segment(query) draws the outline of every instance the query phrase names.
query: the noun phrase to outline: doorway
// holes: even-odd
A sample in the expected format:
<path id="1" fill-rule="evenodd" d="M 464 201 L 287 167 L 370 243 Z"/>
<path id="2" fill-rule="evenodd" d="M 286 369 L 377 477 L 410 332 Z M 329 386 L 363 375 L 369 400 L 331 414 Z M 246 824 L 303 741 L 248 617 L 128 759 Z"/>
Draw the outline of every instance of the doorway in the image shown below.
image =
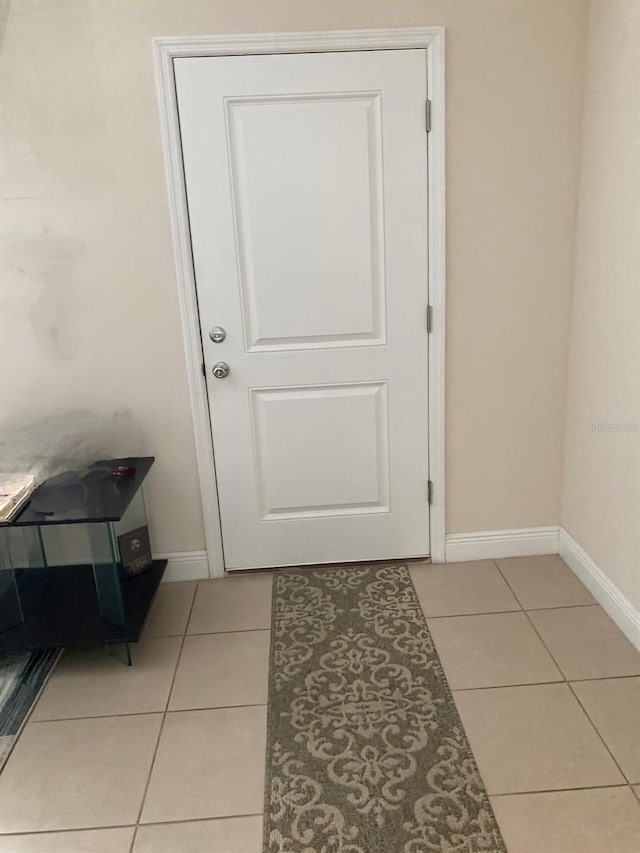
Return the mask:
<path id="1" fill-rule="evenodd" d="M 193 265 L 191 324 L 196 320 L 199 375 L 200 421 L 203 401 L 215 459 L 218 536 L 226 570 L 413 557 L 434 556 L 433 507 L 432 399 L 433 320 L 433 180 L 427 120 L 430 89 L 428 46 L 407 48 L 171 57 L 183 168 L 183 194 Z"/>

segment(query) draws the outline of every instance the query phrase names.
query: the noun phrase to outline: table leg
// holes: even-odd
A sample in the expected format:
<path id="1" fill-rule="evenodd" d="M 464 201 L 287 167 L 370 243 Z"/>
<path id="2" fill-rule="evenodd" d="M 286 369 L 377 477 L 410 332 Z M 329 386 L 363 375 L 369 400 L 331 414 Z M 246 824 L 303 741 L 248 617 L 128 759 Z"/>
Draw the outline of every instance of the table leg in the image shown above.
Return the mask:
<path id="1" fill-rule="evenodd" d="M 109 644 L 105 647 L 108 654 L 117 658 L 128 666 L 132 666 L 132 662 L 131 647 L 129 643 L 124 643 L 120 644 Z"/>
<path id="2" fill-rule="evenodd" d="M 126 617 L 121 587 L 120 567 L 116 555 L 111 526 L 107 523 L 95 523 L 87 525 L 91 550 L 94 579 L 99 607 L 102 616 L 106 621 L 123 628 L 126 624 Z"/>

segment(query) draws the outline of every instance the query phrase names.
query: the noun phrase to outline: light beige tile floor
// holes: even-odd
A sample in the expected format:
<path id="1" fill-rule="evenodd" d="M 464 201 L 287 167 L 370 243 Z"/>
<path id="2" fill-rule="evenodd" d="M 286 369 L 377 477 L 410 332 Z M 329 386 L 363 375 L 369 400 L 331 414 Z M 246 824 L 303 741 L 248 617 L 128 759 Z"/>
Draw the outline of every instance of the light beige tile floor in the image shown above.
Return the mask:
<path id="1" fill-rule="evenodd" d="M 562 683 L 498 688 L 455 692 L 454 697 L 489 795 L 498 794 L 624 784 L 624 778 L 567 684 Z"/>
<path id="2" fill-rule="evenodd" d="M 144 637 L 165 636 L 183 636 L 186 630 L 196 591 L 197 582 L 177 582 L 160 586 L 152 609 L 147 618 L 143 633 Z"/>
<path id="3" fill-rule="evenodd" d="M 229 632 L 270 628 L 271 618 L 271 589 L 272 579 L 269 573 L 227 577 L 214 583 L 208 582 L 199 584 L 187 632 L 191 634 Z"/>
<path id="4" fill-rule="evenodd" d="M 531 621 L 567 678 L 573 680 L 634 675 L 640 675 L 640 655 L 600 606 L 590 606 L 531 611 Z"/>
<path id="5" fill-rule="evenodd" d="M 182 642 L 181 636 L 143 638 L 135 647 L 136 677 L 131 677 L 129 670 L 118 657 L 106 654 L 102 647 L 67 651 L 51 676 L 46 689 L 32 715 L 31 720 L 36 721 L 164 711 L 166 706 Z"/>
<path id="6" fill-rule="evenodd" d="M 0 778 L 0 853 L 235 853 L 261 852 L 271 578 L 265 573 L 214 581 L 163 585 L 130 669 L 95 650 L 67 653 L 50 680 Z M 437 566 L 413 564 L 411 573 L 510 853 L 640 853 L 640 723 L 638 705 L 640 654 L 633 649 L 558 557 L 538 557 Z"/>
<path id="7" fill-rule="evenodd" d="M 136 822 L 151 767 L 162 720 L 162 714 L 160 715 L 107 716 L 98 718 L 28 723 L 0 777 L 0 833 L 24 832 L 63 829 L 118 826 Z"/>
<path id="8" fill-rule="evenodd" d="M 268 666 L 270 631 L 258 630 L 189 636 L 185 640 L 181 658 L 176 674 L 169 707 L 169 711 L 194 709 L 267 704 Z"/>
<path id="9" fill-rule="evenodd" d="M 630 790 L 622 787 L 518 795 L 492 798 L 492 804 L 509 850 L 519 853 L 637 853 L 640 848 L 640 809 Z"/>
<path id="10" fill-rule="evenodd" d="M 259 814 L 262 810 L 264 795 L 264 759 L 266 747 L 266 706 L 249 706 L 176 712 L 167 715 L 157 752 L 141 817 L 143 823 L 199 819 L 213 817 Z"/>
<path id="11" fill-rule="evenodd" d="M 537 556 L 500 559 L 496 561 L 498 568 L 511 587 L 523 607 L 528 610 L 591 604 L 595 604 L 592 595 L 558 555 L 549 555 L 542 560 Z"/>
<path id="12" fill-rule="evenodd" d="M 524 612 L 432 618 L 428 619 L 428 624 L 452 690 L 562 681 L 563 677 Z"/>
<path id="13" fill-rule="evenodd" d="M 571 686 L 580 703 L 612 753 L 629 782 L 640 783 L 640 678 L 619 678 L 613 679 L 573 682 Z"/>
<path id="14" fill-rule="evenodd" d="M 412 576 L 418 598 L 427 617 L 449 616 L 521 610 L 520 605 L 493 561 L 481 561 L 440 565 L 423 564 L 414 566 L 411 571 Z"/>

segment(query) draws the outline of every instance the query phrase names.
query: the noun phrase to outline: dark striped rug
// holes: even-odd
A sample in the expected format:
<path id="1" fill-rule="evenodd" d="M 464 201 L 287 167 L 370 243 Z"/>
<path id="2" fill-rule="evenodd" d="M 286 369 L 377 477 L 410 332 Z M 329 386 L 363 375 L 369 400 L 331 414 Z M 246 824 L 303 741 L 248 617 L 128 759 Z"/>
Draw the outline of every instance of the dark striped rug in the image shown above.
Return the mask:
<path id="1" fill-rule="evenodd" d="M 0 653 L 0 770 L 4 766 L 23 724 L 58 656 L 59 649 L 28 652 Z"/>
<path id="2" fill-rule="evenodd" d="M 286 571 L 275 576 L 271 643 L 264 852 L 269 853 L 492 853 L 505 853 L 505 847 L 407 569 L 398 565 Z"/>

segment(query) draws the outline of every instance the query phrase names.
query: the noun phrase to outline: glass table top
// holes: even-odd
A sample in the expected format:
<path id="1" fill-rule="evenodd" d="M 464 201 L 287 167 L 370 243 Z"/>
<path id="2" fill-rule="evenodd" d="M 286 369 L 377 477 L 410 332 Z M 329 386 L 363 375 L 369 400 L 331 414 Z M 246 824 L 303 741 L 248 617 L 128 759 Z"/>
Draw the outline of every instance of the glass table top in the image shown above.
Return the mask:
<path id="1" fill-rule="evenodd" d="M 155 457 L 129 457 L 98 461 L 86 467 L 67 471 L 47 479 L 36 489 L 20 514 L 6 526 L 44 525 L 117 521 L 121 519 L 155 461 Z"/>

